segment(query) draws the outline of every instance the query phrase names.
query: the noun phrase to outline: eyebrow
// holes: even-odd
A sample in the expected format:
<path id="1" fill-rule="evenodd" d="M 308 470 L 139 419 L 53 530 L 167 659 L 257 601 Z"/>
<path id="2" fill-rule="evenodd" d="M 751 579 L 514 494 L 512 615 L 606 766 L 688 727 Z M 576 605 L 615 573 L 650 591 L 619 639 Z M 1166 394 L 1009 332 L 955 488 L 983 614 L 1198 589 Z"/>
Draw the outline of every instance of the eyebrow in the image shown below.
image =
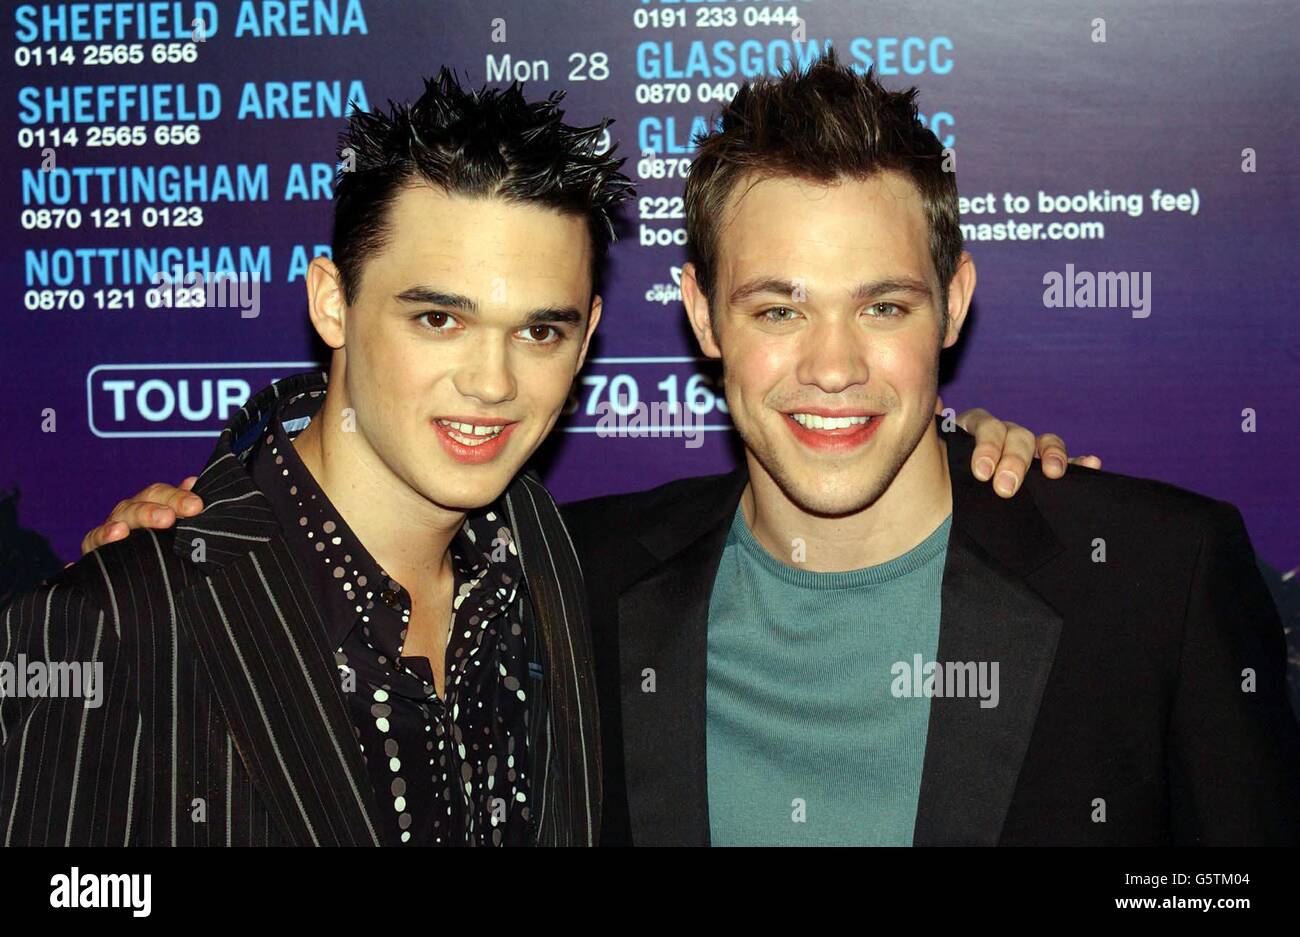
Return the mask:
<path id="1" fill-rule="evenodd" d="M 462 294 L 448 292 L 429 287 L 418 286 L 409 288 L 397 294 L 396 299 L 405 303 L 432 305 L 454 308 L 475 315 L 480 311 L 476 300 Z M 527 313 L 524 319 L 524 326 L 557 323 L 581 323 L 583 316 L 579 310 L 572 306 L 546 306 L 533 309 Z"/>
<path id="2" fill-rule="evenodd" d="M 427 287 L 416 286 L 408 288 L 395 296 L 399 301 L 417 304 L 425 304 L 451 307 L 472 313 L 477 313 L 478 309 L 477 303 L 472 299 L 461 294 L 451 293 Z"/>
<path id="3" fill-rule="evenodd" d="M 931 291 L 923 281 L 907 276 L 896 276 L 867 282 L 859 283 L 854 289 L 852 295 L 855 300 L 862 301 L 889 294 L 906 293 L 930 299 Z M 795 293 L 796 285 L 793 281 L 777 277 L 767 277 L 753 280 L 744 284 L 731 293 L 729 301 L 732 305 L 737 304 L 756 295 L 767 294 L 776 294 L 788 297 Z"/>
<path id="4" fill-rule="evenodd" d="M 564 323 L 575 324 L 581 322 L 583 317 L 576 307 L 560 307 L 550 306 L 532 310 L 525 316 L 525 325 L 531 326 L 541 324 Z"/>

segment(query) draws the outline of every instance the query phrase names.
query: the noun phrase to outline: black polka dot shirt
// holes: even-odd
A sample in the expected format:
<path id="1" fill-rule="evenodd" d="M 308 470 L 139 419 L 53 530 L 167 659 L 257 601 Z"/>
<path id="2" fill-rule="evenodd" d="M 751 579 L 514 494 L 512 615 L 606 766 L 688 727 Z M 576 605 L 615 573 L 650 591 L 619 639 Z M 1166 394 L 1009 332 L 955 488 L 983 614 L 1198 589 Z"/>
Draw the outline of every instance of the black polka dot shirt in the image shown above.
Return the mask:
<path id="1" fill-rule="evenodd" d="M 342 690 L 381 814 L 389 820 L 379 832 L 387 845 L 512 845 L 529 843 L 532 831 L 527 758 L 529 646 L 522 626 L 523 572 L 510 529 L 498 505 L 471 514 L 450 547 L 455 578 L 452 620 L 446 650 L 446 698 L 439 698 L 428 658 L 401 656 L 412 605 L 409 592 L 380 568 L 332 506 L 293 448 L 291 440 L 304 428 L 323 400 L 323 390 L 286 398 L 247 460 L 256 484 L 268 498 L 304 571 L 312 598 L 323 619 L 336 660 Z"/>

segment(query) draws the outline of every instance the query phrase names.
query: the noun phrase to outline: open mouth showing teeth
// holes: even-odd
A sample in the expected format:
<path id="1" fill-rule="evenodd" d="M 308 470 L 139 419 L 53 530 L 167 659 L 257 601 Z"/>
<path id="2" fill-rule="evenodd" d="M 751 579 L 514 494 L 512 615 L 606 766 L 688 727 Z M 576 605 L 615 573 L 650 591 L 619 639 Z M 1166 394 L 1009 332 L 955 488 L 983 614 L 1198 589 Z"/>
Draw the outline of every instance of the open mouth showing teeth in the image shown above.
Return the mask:
<path id="1" fill-rule="evenodd" d="M 481 445 L 497 437 L 505 429 L 505 425 L 480 425 L 439 419 L 436 422 L 445 429 L 448 435 L 460 444 L 473 447 Z"/>
<path id="2" fill-rule="evenodd" d="M 862 416 L 828 417 L 815 414 L 797 413 L 786 414 L 791 419 L 807 429 L 818 430 L 840 430 L 863 425 L 869 422 L 874 417 Z"/>

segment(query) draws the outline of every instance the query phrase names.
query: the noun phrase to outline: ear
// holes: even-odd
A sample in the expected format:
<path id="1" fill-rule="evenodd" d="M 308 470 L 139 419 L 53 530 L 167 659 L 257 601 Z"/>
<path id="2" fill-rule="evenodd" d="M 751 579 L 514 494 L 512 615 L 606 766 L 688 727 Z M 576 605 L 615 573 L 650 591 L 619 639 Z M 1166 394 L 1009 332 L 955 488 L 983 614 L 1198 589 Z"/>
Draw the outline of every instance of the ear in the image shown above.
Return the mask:
<path id="1" fill-rule="evenodd" d="M 958 266 L 949 285 L 948 296 L 948 324 L 942 347 L 947 348 L 953 346 L 957 341 L 966 318 L 976 283 L 976 271 L 974 261 L 969 253 L 963 251 Z"/>
<path id="2" fill-rule="evenodd" d="M 710 358 L 721 358 L 721 350 L 714 335 L 709 304 L 696 279 L 694 264 L 689 262 L 683 266 L 681 283 L 683 299 L 689 321 L 704 355 Z"/>
<path id="3" fill-rule="evenodd" d="M 581 370 L 585 361 L 592 336 L 600 320 L 603 307 L 602 297 L 598 294 L 593 297 L 589 313 L 589 319 L 575 370 L 575 374 Z"/>
<path id="4" fill-rule="evenodd" d="M 336 350 L 344 347 L 347 306 L 338 269 L 330 259 L 323 257 L 315 257 L 309 266 L 306 276 L 306 281 L 310 318 L 317 333 L 325 344 Z"/>

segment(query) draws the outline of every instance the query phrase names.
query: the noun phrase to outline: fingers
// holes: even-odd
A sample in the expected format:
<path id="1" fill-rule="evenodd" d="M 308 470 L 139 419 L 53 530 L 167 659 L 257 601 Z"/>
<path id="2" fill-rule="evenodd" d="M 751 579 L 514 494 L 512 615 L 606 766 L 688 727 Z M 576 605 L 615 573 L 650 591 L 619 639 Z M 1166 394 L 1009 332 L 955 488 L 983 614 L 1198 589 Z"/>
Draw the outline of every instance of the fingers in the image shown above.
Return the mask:
<path id="1" fill-rule="evenodd" d="M 1022 483 L 1035 453 L 1036 441 L 1032 433 L 1019 425 L 998 420 L 986 411 L 976 408 L 958 415 L 958 425 L 974 435 L 976 443 L 972 458 L 972 470 L 977 479 L 984 481 L 992 479 L 995 491 L 1002 497 L 1012 497 Z"/>
<path id="2" fill-rule="evenodd" d="M 1049 478 L 1061 478 L 1070 464 L 1099 470 L 1102 464 L 1099 456 L 1089 455 L 1070 458 L 1064 442 L 1057 434 L 1045 433 L 1036 437 L 1028 430 L 1016 424 L 999 420 L 987 411 L 980 408 L 973 408 L 958 415 L 957 422 L 960 427 L 975 437 L 976 444 L 971 463 L 973 473 L 979 481 L 993 480 L 995 491 L 1003 497 L 1012 497 L 1023 482 L 1031 461 L 1036 457 L 1040 459 L 1042 473 Z"/>
<path id="3" fill-rule="evenodd" d="M 1041 469 L 1048 478 L 1059 478 L 1065 473 L 1068 462 L 1068 454 L 1063 440 L 1055 434 L 1045 433 L 1038 436 L 1036 442 L 1036 453 L 1041 462 Z"/>
<path id="4" fill-rule="evenodd" d="M 989 414 L 970 421 L 970 426 L 964 427 L 975 436 L 976 444 L 972 458 L 972 470 L 979 480 L 986 481 L 992 478 L 995 492 L 1006 499 L 1013 496 L 1022 484 L 1035 452 L 1035 437 L 1026 429 L 1016 424 L 998 420 Z"/>
<path id="5" fill-rule="evenodd" d="M 197 476 L 189 476 L 177 487 L 160 483 L 149 485 L 130 499 L 119 502 L 110 514 L 107 521 L 86 534 L 81 545 L 83 555 L 109 543 L 124 539 L 132 530 L 142 528 L 162 529 L 172 526 L 178 518 L 191 517 L 202 512 L 204 505 L 202 499 L 190 491 L 197 480 Z"/>
<path id="6" fill-rule="evenodd" d="M 1036 441 L 1034 436 L 1027 428 L 1006 421 L 1003 446 L 993 480 L 994 489 L 1001 497 L 1008 498 L 1014 495 L 1023 482 L 1034 456 Z"/>
<path id="7" fill-rule="evenodd" d="M 100 547 L 112 542 L 125 538 L 129 532 L 129 528 L 124 523 L 109 521 L 93 529 L 84 536 L 81 545 L 81 554 L 85 555 Z"/>
<path id="8" fill-rule="evenodd" d="M 131 530 L 142 528 L 163 529 L 173 525 L 177 518 L 176 510 L 167 505 L 147 500 L 135 500 L 121 503 L 110 516 L 109 523 L 119 523 Z"/>
<path id="9" fill-rule="evenodd" d="M 190 517 L 202 512 L 203 500 L 183 487 L 176 487 L 162 483 L 156 483 L 146 487 L 131 500 L 120 503 L 109 519 L 127 522 L 132 529 L 140 526 L 159 527 L 170 526 L 177 516 Z M 149 508 L 168 509 L 171 513 L 154 513 Z M 130 511 L 130 517 L 120 514 L 121 511 Z M 133 519 L 142 521 L 142 523 L 132 523 Z"/>
<path id="10" fill-rule="evenodd" d="M 1065 472 L 1068 465 L 1076 465 L 1100 470 L 1102 462 L 1098 456 L 1090 455 L 1069 458 L 1064 441 L 1054 434 L 1047 433 L 1039 435 L 1037 444 L 1039 457 L 1042 461 L 1044 474 L 1052 478 L 1060 478 Z"/>
<path id="11" fill-rule="evenodd" d="M 1005 428 L 1003 424 L 982 408 L 973 408 L 962 412 L 956 418 L 957 425 L 975 437 L 976 443 L 972 461 L 972 472 L 979 481 L 987 481 L 991 478 L 1000 455 L 1005 437 Z"/>
<path id="12" fill-rule="evenodd" d="M 956 418 L 957 425 L 971 435 L 977 435 L 977 428 L 987 423 L 1001 423 L 992 414 L 981 408 L 971 408 L 958 414 Z"/>
<path id="13" fill-rule="evenodd" d="M 171 526 L 177 516 L 172 509 L 149 503 L 136 501 L 124 502 L 119 503 L 110 516 L 109 520 L 87 533 L 83 539 L 81 546 L 82 556 L 107 544 L 126 538 L 131 530 L 146 527 L 159 529 Z"/>

